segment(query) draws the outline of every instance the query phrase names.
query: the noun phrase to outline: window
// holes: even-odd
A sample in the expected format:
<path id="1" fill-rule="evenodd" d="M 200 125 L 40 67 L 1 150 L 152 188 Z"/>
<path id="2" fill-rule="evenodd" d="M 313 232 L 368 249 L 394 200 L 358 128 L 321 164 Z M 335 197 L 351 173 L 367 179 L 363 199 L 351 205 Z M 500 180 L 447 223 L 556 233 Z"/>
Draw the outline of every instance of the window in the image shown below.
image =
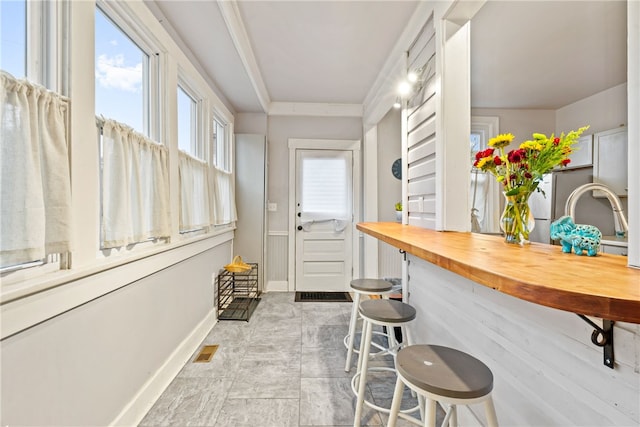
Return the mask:
<path id="1" fill-rule="evenodd" d="M 63 96 L 67 90 L 61 70 L 67 70 L 67 49 L 63 42 L 67 37 L 68 1 L 42 2 L 16 0 L 12 1 L 0 1 L 0 69 L 10 74 L 3 74 L 1 90 L 9 96 L 2 96 L 3 123 L 0 140 L 17 144 L 0 158 L 0 168 L 3 173 L 2 185 L 3 221 L 0 270 L 3 282 L 8 283 L 66 267 L 67 261 L 69 224 L 66 219 L 70 194 L 68 140 L 69 101 Z M 25 148 L 37 146 L 40 153 L 40 168 L 20 161 L 33 153 Z M 34 135 L 23 131 L 34 120 L 45 120 L 36 126 L 48 130 L 41 135 Z M 14 95 L 17 87 L 28 90 L 32 95 L 28 100 Z M 46 215 L 33 215 L 33 209 L 43 208 Z M 63 207 L 54 212 L 47 207 L 56 204 Z M 30 226 L 20 229 L 26 220 Z M 53 193 L 59 201 L 51 201 Z M 56 165 L 54 174 L 50 165 Z M 44 236 L 33 230 L 43 231 Z M 39 101 L 47 105 L 35 105 Z"/>
<path id="2" fill-rule="evenodd" d="M 158 68 L 159 56 L 152 38 L 143 32 L 134 30 L 139 27 L 117 2 L 107 2 L 99 1 L 95 11 L 95 100 L 101 159 L 101 249 L 125 248 L 129 245 L 168 238 L 170 234 L 170 214 L 168 204 L 168 148 L 156 142 L 159 138 L 159 109 Z"/>
<path id="3" fill-rule="evenodd" d="M 108 16 L 100 8 L 96 8 L 95 17 L 95 90 L 96 114 L 128 125 L 138 132 L 150 137 L 154 136 L 151 131 L 152 112 L 149 107 L 152 100 L 151 95 L 155 93 L 152 83 L 157 69 L 155 58 L 152 49 L 141 47 L 141 43 L 137 43 L 126 33 Z"/>
<path id="4" fill-rule="evenodd" d="M 4 1 L 0 2 L 0 38 L 1 42 L 0 49 L 0 68 L 10 73 L 17 78 L 22 78 L 26 77 L 27 47 L 27 1 Z"/>
<path id="5" fill-rule="evenodd" d="M 347 219 L 351 214 L 351 195 L 350 190 L 351 186 L 346 184 L 350 182 L 352 173 L 351 166 L 351 152 L 344 151 L 314 150 L 298 150 L 300 174 L 300 210 L 306 219 Z"/>
<path id="6" fill-rule="evenodd" d="M 202 115 L 201 110 L 202 101 L 197 92 L 184 79 L 180 79 L 177 89 L 177 116 L 179 160 L 180 198 L 180 232 L 185 233 L 204 230 L 211 224 L 211 200 L 212 196 L 208 156 L 209 151 L 201 135 L 202 124 L 201 119 Z"/>
<path id="7" fill-rule="evenodd" d="M 67 39 L 68 9 L 68 1 L 58 1 L 54 2 L 44 1 L 13 0 L 11 1 L 0 1 L 0 68 L 19 79 L 25 79 L 56 91 L 64 95 L 67 91 L 66 84 L 66 76 L 61 72 L 67 69 L 66 57 L 67 51 L 65 43 Z"/>
<path id="8" fill-rule="evenodd" d="M 212 124 L 212 142 L 214 157 L 213 161 L 215 167 L 221 170 L 231 172 L 231 158 L 230 139 L 226 131 L 226 126 L 218 119 L 214 117 Z"/>
<path id="9" fill-rule="evenodd" d="M 178 85 L 177 92 L 178 136 L 178 146 L 180 150 L 197 157 L 197 102 Z"/>
<path id="10" fill-rule="evenodd" d="M 233 186 L 231 146 L 231 137 L 228 125 L 224 124 L 223 120 L 214 116 L 211 123 L 211 137 L 213 153 L 214 198 L 213 199 L 213 221 L 215 226 L 225 226 L 231 224 L 237 220 L 237 216 L 235 204 L 235 194 Z"/>
<path id="11" fill-rule="evenodd" d="M 201 135 L 203 127 L 201 119 L 202 113 L 201 107 L 202 103 L 201 98 L 196 90 L 194 90 L 182 80 L 177 87 L 178 134 L 178 146 L 180 150 L 198 159 L 208 163 L 208 152 L 207 147 Z"/>

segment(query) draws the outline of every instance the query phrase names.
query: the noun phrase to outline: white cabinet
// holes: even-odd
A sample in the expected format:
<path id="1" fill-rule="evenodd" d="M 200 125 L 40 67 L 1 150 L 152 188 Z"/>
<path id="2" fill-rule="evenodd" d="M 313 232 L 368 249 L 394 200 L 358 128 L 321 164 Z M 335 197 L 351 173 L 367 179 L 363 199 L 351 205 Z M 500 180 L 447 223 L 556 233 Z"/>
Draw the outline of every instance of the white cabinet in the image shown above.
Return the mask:
<path id="1" fill-rule="evenodd" d="M 619 196 L 626 197 L 628 184 L 628 153 L 627 130 L 626 126 L 594 134 L 593 182 L 601 183 L 609 187 Z M 604 195 L 599 192 L 594 191 L 594 197 L 603 197 Z"/>
<path id="2" fill-rule="evenodd" d="M 627 255 L 627 251 L 628 253 L 627 247 L 601 244 L 601 252 L 603 253 L 628 256 Z"/>
<path id="3" fill-rule="evenodd" d="M 571 161 L 567 167 L 579 167 L 588 166 L 592 165 L 593 161 L 593 135 L 584 135 L 580 137 L 573 147 L 573 150 L 569 157 Z"/>
<path id="4" fill-rule="evenodd" d="M 258 287 L 261 292 L 264 288 L 264 282 L 266 267 L 265 245 L 266 239 L 266 180 L 267 176 L 266 163 L 267 148 L 265 136 L 253 134 L 235 134 L 235 159 L 237 220 L 234 241 L 234 255 L 241 255 L 244 261 L 250 263 L 258 263 Z"/>

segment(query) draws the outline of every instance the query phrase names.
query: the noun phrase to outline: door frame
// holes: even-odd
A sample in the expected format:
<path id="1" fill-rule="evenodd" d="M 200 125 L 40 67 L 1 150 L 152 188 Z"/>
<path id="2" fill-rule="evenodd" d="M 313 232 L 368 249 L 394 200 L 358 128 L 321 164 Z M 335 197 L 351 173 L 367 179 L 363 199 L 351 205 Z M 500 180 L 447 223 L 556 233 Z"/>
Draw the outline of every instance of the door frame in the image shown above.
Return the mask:
<path id="1" fill-rule="evenodd" d="M 356 225 L 360 218 L 361 192 L 361 140 L 308 139 L 288 138 L 289 154 L 289 184 L 288 239 L 288 291 L 295 291 L 296 287 L 295 279 L 296 229 L 296 216 L 296 150 L 300 149 L 315 150 L 337 150 L 352 151 L 353 167 L 352 166 L 353 181 L 352 198 L 353 206 L 352 237 L 352 256 L 353 278 L 359 277 L 360 267 L 360 233 L 356 230 Z"/>

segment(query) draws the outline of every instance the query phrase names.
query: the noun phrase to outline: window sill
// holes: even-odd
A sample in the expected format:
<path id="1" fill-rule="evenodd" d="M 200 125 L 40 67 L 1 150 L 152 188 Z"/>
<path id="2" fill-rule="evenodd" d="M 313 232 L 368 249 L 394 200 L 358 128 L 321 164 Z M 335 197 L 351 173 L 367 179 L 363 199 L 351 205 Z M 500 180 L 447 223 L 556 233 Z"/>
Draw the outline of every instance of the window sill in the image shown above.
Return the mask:
<path id="1" fill-rule="evenodd" d="M 75 281 L 132 263 L 164 253 L 172 251 L 212 239 L 211 247 L 232 239 L 235 226 L 230 226 L 222 229 L 214 230 L 209 233 L 186 238 L 179 238 L 177 242 L 148 247 L 125 256 L 120 256 L 98 259 L 91 265 L 76 269 L 72 268 L 68 270 L 59 270 L 12 283 L 8 280 L 3 280 L 2 286 L 0 290 L 0 305 L 2 305 L 52 289 L 63 285 L 67 283 Z"/>

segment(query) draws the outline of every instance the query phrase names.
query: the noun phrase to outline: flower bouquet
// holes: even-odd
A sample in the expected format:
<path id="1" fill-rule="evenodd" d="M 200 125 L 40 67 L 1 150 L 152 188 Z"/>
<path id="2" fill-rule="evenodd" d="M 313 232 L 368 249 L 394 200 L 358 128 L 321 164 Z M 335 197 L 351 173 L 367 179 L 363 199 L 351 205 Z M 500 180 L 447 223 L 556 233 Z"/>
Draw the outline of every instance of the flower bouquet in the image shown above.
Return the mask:
<path id="1" fill-rule="evenodd" d="M 488 171 L 494 175 L 497 181 L 503 185 L 503 193 L 505 197 L 505 208 L 500 221 L 501 227 L 505 235 L 505 241 L 509 243 L 516 243 L 521 245 L 529 242 L 529 234 L 535 224 L 528 203 L 529 196 L 535 191 L 541 191 L 538 186 L 544 175 L 557 166 L 564 167 L 570 163 L 569 156 L 573 150 L 572 146 L 576 143 L 580 135 L 590 126 L 585 126 L 557 137 L 552 134 L 550 137 L 537 132 L 532 135 L 533 139 L 521 143 L 519 147 L 506 152 L 505 148 L 510 145 L 515 137 L 512 133 L 500 134 L 488 141 L 489 148 L 476 153 L 473 166 L 483 171 Z"/>

